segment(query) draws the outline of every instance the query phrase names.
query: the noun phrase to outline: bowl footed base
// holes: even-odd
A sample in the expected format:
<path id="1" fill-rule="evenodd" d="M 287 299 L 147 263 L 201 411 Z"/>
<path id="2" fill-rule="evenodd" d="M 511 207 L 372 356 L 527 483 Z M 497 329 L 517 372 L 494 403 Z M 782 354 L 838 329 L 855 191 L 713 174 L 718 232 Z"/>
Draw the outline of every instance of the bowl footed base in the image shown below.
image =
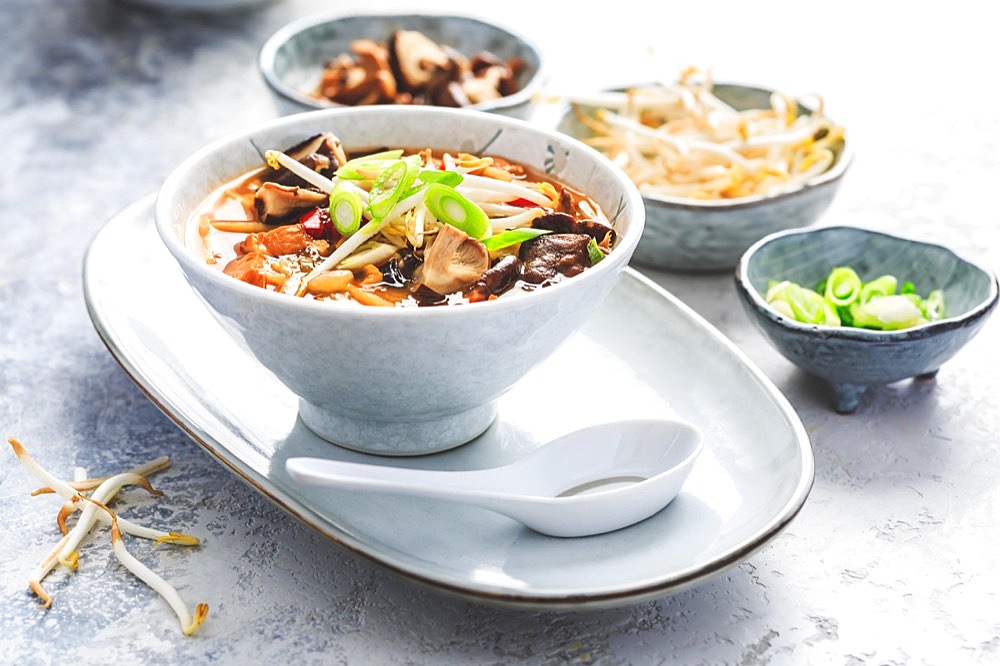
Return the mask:
<path id="1" fill-rule="evenodd" d="M 400 421 L 376 421 L 351 417 L 300 399 L 299 404 L 299 417 L 308 428 L 324 439 L 339 446 L 364 453 L 388 456 L 413 456 L 440 452 L 465 444 L 484 432 L 496 418 L 498 405 L 495 401 L 461 412 L 421 421 L 414 420 Z"/>

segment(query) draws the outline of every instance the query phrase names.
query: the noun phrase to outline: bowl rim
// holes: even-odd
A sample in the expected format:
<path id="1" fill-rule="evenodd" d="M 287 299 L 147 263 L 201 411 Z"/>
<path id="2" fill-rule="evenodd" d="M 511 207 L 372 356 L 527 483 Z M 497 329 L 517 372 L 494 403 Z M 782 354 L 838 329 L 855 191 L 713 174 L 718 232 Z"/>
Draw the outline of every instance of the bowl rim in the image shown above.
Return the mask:
<path id="1" fill-rule="evenodd" d="M 257 60 L 258 70 L 270 88 L 283 97 L 310 109 L 353 108 L 352 105 L 344 105 L 310 96 L 289 85 L 275 72 L 274 65 L 277 53 L 281 48 L 299 35 L 315 27 L 348 19 L 395 19 L 400 20 L 419 19 L 423 20 L 446 19 L 482 25 L 505 34 L 510 39 L 519 43 L 534 55 L 538 62 L 537 70 L 521 89 L 510 95 L 461 108 L 474 110 L 487 111 L 518 106 L 530 102 L 546 77 L 546 61 L 543 52 L 535 42 L 506 25 L 476 17 L 452 12 L 443 13 L 385 12 L 372 11 L 363 13 L 356 13 L 345 11 L 336 11 L 315 14 L 296 19 L 284 25 L 269 36 L 259 50 Z"/>
<path id="2" fill-rule="evenodd" d="M 802 196 L 807 192 L 836 183 L 846 174 L 854 159 L 853 142 L 845 134 L 842 150 L 832 166 L 795 189 L 773 194 L 755 195 L 730 199 L 698 199 L 640 192 L 647 204 L 664 207 L 701 211 L 712 210 L 727 211 L 764 206 L 784 200 Z M 713 81 L 713 86 L 723 86 L 763 92 L 770 94 L 777 90 L 755 84 L 730 81 Z M 602 88 L 603 92 L 617 92 L 642 85 L 650 85 L 650 81 Z M 568 103 L 562 118 L 572 112 L 572 103 Z"/>
<path id="3" fill-rule="evenodd" d="M 359 312 L 365 312 L 367 317 L 396 318 L 425 318 L 471 316 L 477 313 L 520 309 L 524 302 L 539 304 L 557 298 L 564 291 L 595 280 L 607 272 L 621 272 L 626 266 L 640 240 L 645 223 L 645 209 L 637 188 L 623 171 L 596 150 L 566 135 L 516 118 L 471 110 L 432 106 L 388 105 L 371 105 L 354 107 L 341 106 L 278 117 L 248 126 L 215 139 L 191 154 L 172 170 L 157 192 L 154 210 L 154 224 L 156 231 L 185 274 L 192 273 L 215 287 L 283 311 L 353 317 Z M 587 155 L 619 182 L 623 190 L 623 209 L 632 208 L 628 235 L 619 233 L 616 247 L 604 260 L 577 275 L 517 297 L 445 307 L 334 307 L 322 301 L 291 297 L 239 281 L 197 260 L 194 254 L 174 232 L 170 220 L 170 197 L 181 189 L 186 173 L 196 165 L 239 142 L 249 140 L 257 133 L 289 128 L 314 119 L 328 118 L 332 121 L 344 115 L 446 115 L 476 119 L 499 126 L 514 127 L 543 136 L 552 136 Z M 228 180 L 241 174 L 226 174 Z"/>
<path id="4" fill-rule="evenodd" d="M 881 341 L 886 342 L 929 338 L 949 330 L 963 327 L 970 322 L 988 315 L 997 305 L 1000 292 L 997 276 L 987 267 L 962 255 L 943 245 L 852 225 L 841 224 L 821 227 L 788 229 L 770 234 L 757 241 L 744 252 L 737 265 L 734 276 L 737 290 L 745 301 L 753 305 L 755 311 L 760 317 L 788 331 L 804 335 L 855 340 L 869 342 Z M 790 236 L 819 234 L 844 230 L 862 235 L 883 237 L 895 242 L 903 242 L 947 253 L 981 273 L 989 281 L 989 290 L 985 299 L 960 314 L 905 329 L 888 331 L 850 327 L 803 323 L 786 317 L 770 306 L 749 280 L 749 266 L 755 254 L 764 246 Z"/>

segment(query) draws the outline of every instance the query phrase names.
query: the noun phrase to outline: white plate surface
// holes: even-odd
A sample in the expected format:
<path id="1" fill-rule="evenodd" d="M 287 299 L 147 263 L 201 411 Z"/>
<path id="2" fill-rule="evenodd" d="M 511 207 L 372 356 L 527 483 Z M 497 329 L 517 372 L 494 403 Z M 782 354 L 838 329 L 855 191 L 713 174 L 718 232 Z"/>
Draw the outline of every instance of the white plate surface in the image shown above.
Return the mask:
<path id="1" fill-rule="evenodd" d="M 410 459 L 384 459 L 340 449 L 316 437 L 298 421 L 296 398 L 224 333 L 186 283 L 152 228 L 152 196 L 134 203 L 109 222 L 92 241 L 83 266 L 85 294 L 93 324 L 115 357 L 150 398 L 201 446 L 275 502 L 345 548 L 410 579 L 450 593 L 495 604 L 525 608 L 574 609 L 623 605 L 664 595 L 695 585 L 742 562 L 776 536 L 800 510 L 812 486 L 814 464 L 810 443 L 800 420 L 775 386 L 721 334 L 682 303 L 638 273 L 628 269 L 595 316 L 548 360 L 501 399 L 499 419 L 476 441 L 450 452 Z M 676 415 L 702 428 L 706 447 L 679 496 L 664 510 L 638 525 L 601 536 L 567 539 L 542 536 L 490 511 L 435 501 L 298 486 L 284 472 L 284 460 L 293 456 L 314 456 L 436 469 L 474 469 L 506 463 L 564 432 L 605 419 Z"/>

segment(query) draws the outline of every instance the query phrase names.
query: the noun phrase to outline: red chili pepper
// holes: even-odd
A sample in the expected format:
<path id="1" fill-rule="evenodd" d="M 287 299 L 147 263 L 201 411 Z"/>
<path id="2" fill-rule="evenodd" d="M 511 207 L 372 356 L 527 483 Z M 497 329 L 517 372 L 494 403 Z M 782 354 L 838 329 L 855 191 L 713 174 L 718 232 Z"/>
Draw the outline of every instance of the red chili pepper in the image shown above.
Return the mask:
<path id="1" fill-rule="evenodd" d="M 333 234 L 333 225 L 330 217 L 329 212 L 326 208 L 318 207 L 300 216 L 299 221 L 305 231 L 314 238 L 318 239 L 327 238 L 332 238 Z"/>
<path id="2" fill-rule="evenodd" d="M 537 207 L 537 204 L 531 201 L 524 198 L 518 198 L 508 202 L 508 204 L 520 207 L 531 208 Z"/>

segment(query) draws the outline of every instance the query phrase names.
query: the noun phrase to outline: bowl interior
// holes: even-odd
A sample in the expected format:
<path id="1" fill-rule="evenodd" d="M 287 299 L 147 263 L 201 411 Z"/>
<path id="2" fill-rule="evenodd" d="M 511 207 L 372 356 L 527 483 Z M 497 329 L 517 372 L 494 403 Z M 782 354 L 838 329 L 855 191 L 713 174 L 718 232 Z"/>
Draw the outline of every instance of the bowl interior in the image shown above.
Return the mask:
<path id="1" fill-rule="evenodd" d="M 987 272 L 943 247 L 852 227 L 830 227 L 804 231 L 785 232 L 765 239 L 748 251 L 745 278 L 762 300 L 771 280 L 787 280 L 813 288 L 836 266 L 853 267 L 866 282 L 884 274 L 894 275 L 902 282 L 907 280 L 913 283 L 918 293 L 924 296 L 934 289 L 944 289 L 946 319 L 960 317 L 995 296 L 995 281 Z"/>
<path id="2" fill-rule="evenodd" d="M 502 116 L 474 111 L 424 106 L 385 106 L 341 107 L 287 116 L 221 139 L 193 155 L 166 179 L 157 199 L 156 223 L 174 255 L 192 270 L 236 290 L 245 287 L 256 292 L 260 289 L 244 285 L 194 260 L 195 253 L 187 249 L 190 215 L 215 188 L 261 165 L 261 151 L 273 148 L 283 149 L 317 133 L 331 131 L 342 140 L 347 151 L 391 147 L 456 151 L 505 157 L 584 193 L 600 205 L 619 234 L 612 261 L 602 262 L 569 283 L 589 280 L 590 275 L 607 271 L 631 257 L 642 231 L 645 218 L 641 197 L 626 176 L 593 150 L 569 137 Z M 561 290 L 562 282 L 539 292 L 548 293 Z M 262 291 L 281 300 L 300 301 Z M 303 301 L 302 306 L 323 305 Z"/>
<path id="3" fill-rule="evenodd" d="M 518 104 L 528 101 L 532 92 L 540 83 L 542 64 L 540 52 L 525 39 L 497 26 L 469 17 L 437 15 L 353 15 L 305 20 L 291 24 L 275 34 L 262 49 L 260 64 L 265 77 L 279 92 L 313 108 L 323 108 L 335 105 L 311 96 L 311 92 L 319 82 L 321 73 L 326 61 L 350 50 L 351 41 L 363 38 L 384 42 L 397 29 L 417 30 L 440 44 L 452 47 L 467 58 L 486 50 L 505 62 L 518 57 L 525 64 L 517 76 L 518 92 L 495 101 L 475 105 L 469 108 L 486 109 Z"/>

